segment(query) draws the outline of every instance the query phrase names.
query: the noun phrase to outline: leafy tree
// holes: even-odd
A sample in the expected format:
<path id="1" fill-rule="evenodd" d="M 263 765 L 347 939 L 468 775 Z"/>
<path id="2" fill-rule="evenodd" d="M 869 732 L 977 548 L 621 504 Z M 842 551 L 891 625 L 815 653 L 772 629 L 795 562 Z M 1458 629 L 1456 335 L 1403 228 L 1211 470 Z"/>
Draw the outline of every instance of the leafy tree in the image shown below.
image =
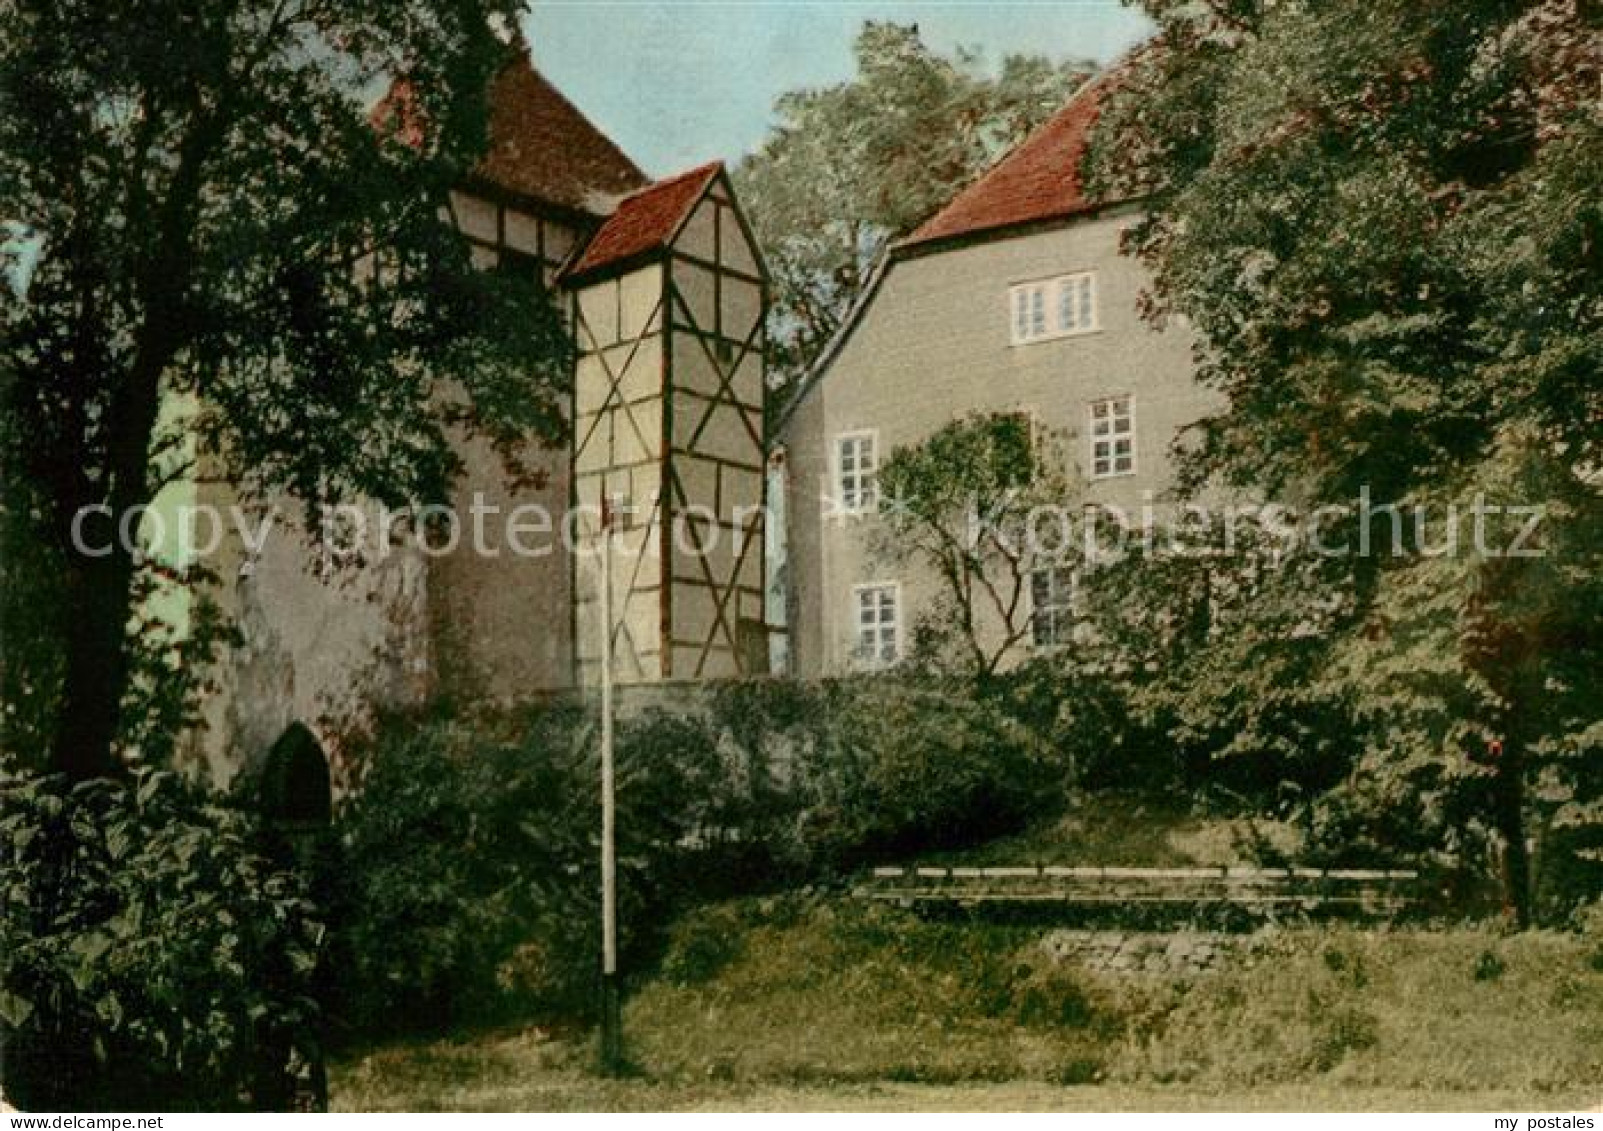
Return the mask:
<path id="1" fill-rule="evenodd" d="M 0 219 L 43 245 L 25 292 L 0 308 L 0 330 L 9 367 L 2 434 L 33 493 L 30 534 L 56 561 L 61 643 L 51 749 L 54 766 L 78 779 L 114 772 L 132 661 L 127 636 L 144 561 L 121 543 L 102 558 L 73 550 L 73 520 L 85 507 L 105 507 L 114 520 L 149 502 L 170 478 L 195 472 L 157 421 L 170 397 L 194 401 L 198 457 L 253 491 L 287 489 L 311 507 L 358 495 L 395 503 L 440 497 L 455 467 L 445 427 L 458 422 L 510 448 L 533 431 L 555 436 L 565 341 L 556 316 L 530 285 L 472 270 L 465 248 L 439 217 L 445 195 L 483 151 L 486 84 L 507 53 L 489 23 L 516 14 L 511 0 L 384 0 L 355 7 L 314 0 L 142 0 L 114 5 L 9 0 L 0 23 Z M 395 77 L 407 80 L 412 130 L 374 129 L 364 97 Z"/>
<path id="2" fill-rule="evenodd" d="M 1019 414 L 972 415 L 952 422 L 917 444 L 896 448 L 878 472 L 881 520 L 874 546 L 875 554 L 893 563 L 916 561 L 940 580 L 940 598 L 916 629 L 918 658 L 956 665 L 982 688 L 988 685 L 1032 632 L 1032 576 L 1046 564 L 1071 570 L 1081 564 L 1082 542 L 1057 521 L 1075 492 L 1049 437 L 1036 435 L 1030 418 Z"/>
<path id="3" fill-rule="evenodd" d="M 1082 669 L 1105 673 L 1118 687 L 1127 710 L 1125 728 L 1137 735 L 1162 735 L 1174 767 L 1190 784 L 1223 787 L 1263 807 L 1294 804 L 1340 781 L 1355 759 L 1355 737 L 1345 696 L 1320 678 L 1329 632 L 1349 614 L 1351 595 L 1325 558 L 1291 554 L 1266 517 L 1248 513 L 1227 522 L 1204 510 L 1194 522 L 1167 508 L 1158 508 L 1159 522 L 1152 537 L 1125 538 L 1122 551 L 1089 578 L 1081 606 L 1087 625 L 1077 658 Z"/>
<path id="4" fill-rule="evenodd" d="M 1184 459 L 1186 486 L 1235 485 L 1306 507 L 1372 502 L 1348 518 L 1344 535 L 1384 547 L 1398 519 L 1387 508 L 1435 507 L 1439 535 L 1446 505 L 1545 506 L 1539 558 L 1512 554 L 1519 516 L 1488 515 L 1483 542 L 1469 545 L 1468 517 L 1457 554 L 1353 552 L 1306 591 L 1305 608 L 1334 609 L 1314 645 L 1284 625 L 1233 658 L 1210 645 L 1215 687 L 1253 669 L 1278 643 L 1304 653 L 1298 678 L 1339 688 L 1366 729 L 1360 772 L 1351 785 L 1384 807 L 1402 800 L 1432 809 L 1453 829 L 1485 824 L 1498 831 L 1509 911 L 1524 922 L 1532 906 L 1526 843 L 1533 795 L 1552 819 L 1578 828 L 1594 820 L 1603 582 L 1595 567 L 1603 516 L 1597 480 L 1603 399 L 1596 377 L 1603 359 L 1603 214 L 1596 188 L 1603 173 L 1603 122 L 1597 98 L 1603 57 L 1597 6 L 1566 0 L 1336 3 L 1146 0 L 1161 35 L 1130 63 L 1107 108 L 1090 165 L 1100 190 L 1147 197 L 1150 215 L 1131 232 L 1130 248 L 1153 269 L 1152 314 L 1184 314 L 1199 335 L 1198 378 L 1228 398 Z"/>
<path id="5" fill-rule="evenodd" d="M 786 93 L 775 103 L 778 124 L 769 140 L 735 170 L 736 185 L 750 212 L 775 282 L 770 366 L 784 388 L 805 369 L 834 332 L 867 281 L 873 263 L 891 239 L 907 233 L 1057 109 L 1094 69 L 1087 61 L 1052 62 L 1035 56 L 1007 56 L 993 77 L 973 52 L 943 58 L 924 45 L 917 27 L 869 21 L 855 43 L 857 76 L 832 86 Z"/>

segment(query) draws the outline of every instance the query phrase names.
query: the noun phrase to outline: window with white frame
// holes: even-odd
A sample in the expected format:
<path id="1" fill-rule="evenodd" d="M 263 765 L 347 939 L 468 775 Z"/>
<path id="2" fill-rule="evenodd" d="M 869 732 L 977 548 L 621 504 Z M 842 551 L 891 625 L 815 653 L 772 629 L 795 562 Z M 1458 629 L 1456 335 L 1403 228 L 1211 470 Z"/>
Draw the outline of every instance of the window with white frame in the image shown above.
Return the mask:
<path id="1" fill-rule="evenodd" d="M 1135 470 L 1135 440 L 1132 396 L 1126 395 L 1091 402 L 1089 406 L 1090 442 L 1091 478 L 1103 478 L 1133 474 Z"/>
<path id="2" fill-rule="evenodd" d="M 856 610 L 856 644 L 854 653 L 858 663 L 866 668 L 893 665 L 899 657 L 899 585 L 893 582 L 858 586 L 855 590 Z"/>
<path id="3" fill-rule="evenodd" d="M 877 466 L 876 437 L 873 432 L 857 432 L 840 436 L 837 441 L 837 482 L 839 505 L 847 512 L 861 512 L 873 510 L 877 505 Z"/>
<path id="4" fill-rule="evenodd" d="M 1032 611 L 1031 616 L 1032 639 L 1035 646 L 1044 649 L 1055 648 L 1069 643 L 1073 629 L 1074 572 L 1070 567 L 1056 566 L 1033 570 L 1031 577 Z"/>
<path id="5" fill-rule="evenodd" d="M 1094 272 L 1083 272 L 1013 286 L 1010 291 L 1013 344 L 1022 344 L 1094 331 L 1098 325 Z"/>

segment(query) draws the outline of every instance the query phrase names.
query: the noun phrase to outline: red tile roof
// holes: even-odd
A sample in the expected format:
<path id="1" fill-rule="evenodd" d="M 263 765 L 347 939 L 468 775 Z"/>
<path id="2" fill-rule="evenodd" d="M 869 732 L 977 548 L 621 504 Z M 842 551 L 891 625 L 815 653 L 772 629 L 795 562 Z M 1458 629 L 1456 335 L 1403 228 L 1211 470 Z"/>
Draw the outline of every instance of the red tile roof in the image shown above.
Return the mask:
<path id="1" fill-rule="evenodd" d="M 648 179 L 623 152 L 532 67 L 527 57 L 521 54 L 494 79 L 490 93 L 490 150 L 474 174 L 502 187 L 547 202 L 604 216 L 617 198 L 646 184 Z"/>
<path id="2" fill-rule="evenodd" d="M 1099 207 L 1085 195 L 1079 170 L 1098 111 L 1105 79 L 1086 84 L 1064 108 L 897 245 L 905 248 L 1031 222 L 1070 217 Z"/>
<path id="3" fill-rule="evenodd" d="M 715 161 L 648 186 L 624 199 L 566 272 L 568 278 L 584 275 L 630 259 L 668 243 L 708 186 L 723 170 L 723 163 Z"/>
<path id="4" fill-rule="evenodd" d="M 474 172 L 476 177 L 513 192 L 558 206 L 604 217 L 620 197 L 648 183 L 648 179 L 621 150 L 533 68 L 526 54 L 520 52 L 492 81 L 489 93 L 489 150 Z M 370 114 L 376 126 L 394 129 L 402 142 L 421 145 L 423 124 L 408 80 L 398 80 Z"/>

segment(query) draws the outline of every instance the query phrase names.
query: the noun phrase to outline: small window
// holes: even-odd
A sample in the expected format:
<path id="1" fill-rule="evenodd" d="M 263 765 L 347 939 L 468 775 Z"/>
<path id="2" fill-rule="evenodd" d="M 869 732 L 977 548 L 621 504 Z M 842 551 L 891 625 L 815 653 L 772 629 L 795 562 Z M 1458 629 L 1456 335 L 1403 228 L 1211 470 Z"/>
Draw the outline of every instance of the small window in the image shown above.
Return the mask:
<path id="1" fill-rule="evenodd" d="M 894 583 L 877 583 L 856 587 L 856 638 L 855 657 L 860 666 L 873 668 L 893 665 L 899 657 L 899 586 Z"/>
<path id="2" fill-rule="evenodd" d="M 1094 273 L 1084 272 L 1013 286 L 1010 292 L 1013 344 L 1022 344 L 1095 331 L 1098 325 Z"/>
<path id="3" fill-rule="evenodd" d="M 1091 456 L 1091 478 L 1104 478 L 1134 474 L 1135 470 L 1133 399 L 1127 395 L 1092 402 L 1089 407 Z"/>
<path id="4" fill-rule="evenodd" d="M 1066 334 L 1086 332 L 1096 328 L 1093 277 L 1089 272 L 1057 280 L 1058 317 L 1057 327 L 1060 332 Z"/>
<path id="5" fill-rule="evenodd" d="M 1070 642 L 1073 626 L 1074 574 L 1069 567 L 1048 567 L 1033 571 L 1031 578 L 1032 608 L 1032 639 L 1036 648 L 1047 649 L 1059 647 Z"/>
<path id="6" fill-rule="evenodd" d="M 1014 319 L 1014 342 L 1026 342 L 1045 337 L 1047 333 L 1045 284 L 1036 284 L 1013 288 Z"/>
<path id="7" fill-rule="evenodd" d="M 876 436 L 871 431 L 842 435 L 837 442 L 837 480 L 839 504 L 847 512 L 858 513 L 874 510 L 877 505 L 877 467 Z"/>

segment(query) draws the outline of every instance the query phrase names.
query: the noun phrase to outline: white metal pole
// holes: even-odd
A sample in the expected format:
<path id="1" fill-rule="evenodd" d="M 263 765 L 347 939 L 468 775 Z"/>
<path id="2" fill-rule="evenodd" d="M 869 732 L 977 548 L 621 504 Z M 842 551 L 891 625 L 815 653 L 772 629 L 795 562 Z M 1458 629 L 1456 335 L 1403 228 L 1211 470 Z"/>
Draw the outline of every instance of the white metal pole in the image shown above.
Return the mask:
<path id="1" fill-rule="evenodd" d="M 621 1066 L 620 1008 L 617 980 L 614 730 L 613 708 L 612 517 L 610 501 L 603 497 L 601 514 L 602 556 L 600 607 L 602 625 L 600 686 L 601 690 L 601 765 L 602 819 L 601 852 L 602 906 L 602 1058 L 604 1070 L 615 1071 Z"/>

